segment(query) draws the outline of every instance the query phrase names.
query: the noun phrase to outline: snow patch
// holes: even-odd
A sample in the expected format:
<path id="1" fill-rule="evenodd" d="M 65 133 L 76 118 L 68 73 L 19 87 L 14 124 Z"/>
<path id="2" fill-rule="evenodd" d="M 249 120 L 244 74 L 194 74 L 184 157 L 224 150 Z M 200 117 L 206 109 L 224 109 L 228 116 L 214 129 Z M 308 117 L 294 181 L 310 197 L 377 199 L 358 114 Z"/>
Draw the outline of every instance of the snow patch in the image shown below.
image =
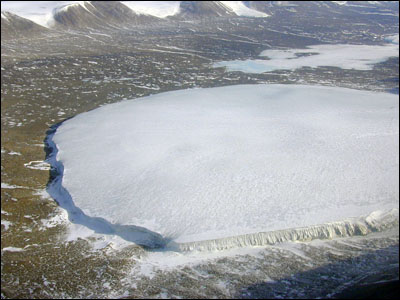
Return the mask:
<path id="1" fill-rule="evenodd" d="M 26 251 L 22 248 L 12 247 L 4 247 L 6 248 L 2 248 L 2 251 L 17 252 L 21 252 Z"/>
<path id="2" fill-rule="evenodd" d="M 50 170 L 50 164 L 47 163 L 43 161 L 30 161 L 29 163 L 25 163 L 24 166 L 27 168 L 39 170 L 43 170 L 47 171 Z"/>
<path id="3" fill-rule="evenodd" d="M 19 188 L 24 189 L 28 189 L 27 187 L 15 185 L 11 185 L 6 183 L 1 182 L 1 188 L 4 189 L 14 189 Z"/>
<path id="4" fill-rule="evenodd" d="M 47 219 L 42 219 L 41 222 L 44 227 L 48 228 L 52 228 L 60 225 L 64 225 L 68 223 L 68 215 L 65 210 L 61 210 L 61 208 L 58 213 L 55 215 Z"/>
<path id="5" fill-rule="evenodd" d="M 7 154 L 12 155 L 16 155 L 20 156 L 22 154 L 20 152 L 12 151 L 11 151 Z"/>
<path id="6" fill-rule="evenodd" d="M 1 225 L 4 226 L 4 230 L 7 231 L 12 223 L 9 221 L 1 219 Z"/>
<path id="7" fill-rule="evenodd" d="M 36 190 L 38 191 L 34 192 L 34 196 L 35 195 L 41 196 L 39 197 L 44 200 L 45 199 L 52 199 L 51 197 L 46 190 Z"/>

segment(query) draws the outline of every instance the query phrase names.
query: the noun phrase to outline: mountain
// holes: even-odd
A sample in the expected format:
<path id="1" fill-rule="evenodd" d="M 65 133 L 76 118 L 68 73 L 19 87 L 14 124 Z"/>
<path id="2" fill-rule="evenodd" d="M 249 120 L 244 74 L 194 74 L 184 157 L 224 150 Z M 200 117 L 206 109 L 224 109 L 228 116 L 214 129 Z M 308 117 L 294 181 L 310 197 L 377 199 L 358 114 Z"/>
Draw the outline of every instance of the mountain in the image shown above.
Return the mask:
<path id="1" fill-rule="evenodd" d="M 54 10 L 54 27 L 60 28 L 81 29 L 96 29 L 130 27 L 140 25 L 146 25 L 161 21 L 161 19 L 150 15 L 140 14 L 134 12 L 130 8 L 118 1 L 85 1 L 67 5 Z"/>
<path id="2" fill-rule="evenodd" d="M 130 8 L 137 13 L 142 14 L 152 15 L 159 18 L 163 18 L 174 15 L 179 12 L 180 1 L 120 1 L 122 3 Z"/>
<path id="3" fill-rule="evenodd" d="M 17 38 L 33 38 L 41 35 L 46 33 L 50 30 L 29 20 L 7 11 L 1 11 L 1 38 L 5 40 Z"/>
<path id="4" fill-rule="evenodd" d="M 268 19 L 271 25 L 276 26 L 287 26 L 287 22 L 290 21 L 290 27 L 296 28 L 296 34 L 304 34 L 320 38 L 324 35 L 323 39 L 327 40 L 340 38 L 347 39 L 346 34 L 352 30 L 353 34 L 357 30 L 358 40 L 363 40 L 366 28 L 377 35 L 386 34 L 388 29 L 394 24 L 398 23 L 399 11 L 398 6 L 398 2 L 392 1 L 245 1 L 244 4 L 249 8 L 266 13 L 271 16 Z M 356 33 L 351 36 L 355 37 Z"/>
<path id="5" fill-rule="evenodd" d="M 325 31 L 336 31 L 348 24 L 361 24 L 379 23 L 383 34 L 387 24 L 392 24 L 399 15 L 399 5 L 397 1 L 195 1 L 149 2 L 149 4 L 140 1 L 134 2 L 104 1 L 51 1 L 38 5 L 12 6 L 13 1 L 1 3 L 3 8 L 12 12 L 2 12 L 2 38 L 34 37 L 38 34 L 49 32 L 54 28 L 60 30 L 99 30 L 129 28 L 140 26 L 149 26 L 170 20 L 183 21 L 235 17 L 270 17 L 269 22 L 274 25 L 282 25 L 288 20 L 294 25 L 299 26 L 306 32 L 318 31 L 318 26 L 324 26 Z"/>
<path id="6" fill-rule="evenodd" d="M 219 17 L 232 17 L 237 16 L 233 10 L 229 7 L 218 1 L 181 1 L 180 5 L 180 9 L 178 13 L 170 18 L 175 19 L 199 19 Z"/>

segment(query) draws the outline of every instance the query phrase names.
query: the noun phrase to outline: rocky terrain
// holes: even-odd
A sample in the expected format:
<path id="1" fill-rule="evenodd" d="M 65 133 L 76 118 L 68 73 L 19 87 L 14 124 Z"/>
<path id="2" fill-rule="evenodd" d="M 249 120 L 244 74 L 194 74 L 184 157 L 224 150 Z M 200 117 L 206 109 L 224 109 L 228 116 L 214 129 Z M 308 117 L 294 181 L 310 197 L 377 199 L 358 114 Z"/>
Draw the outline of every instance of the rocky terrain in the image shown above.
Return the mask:
<path id="1" fill-rule="evenodd" d="M 52 126 L 64 120 L 106 104 L 172 90 L 242 84 L 273 83 L 337 86 L 370 91 L 399 93 L 399 57 L 393 57 L 374 66 L 373 70 L 348 70 L 331 67 L 305 68 L 256 74 L 233 72 L 211 66 L 217 61 L 255 58 L 265 49 L 288 49 L 320 44 L 350 44 L 383 45 L 388 36 L 399 35 L 398 1 L 321 1 L 317 2 L 263 1 L 243 1 L 247 7 L 270 15 L 266 17 L 243 17 L 223 3 L 212 1 L 182 1 L 178 14 L 164 18 L 137 13 L 119 2 L 87 1 L 60 7 L 55 10 L 49 26 L 45 27 L 2 9 L 1 34 L 1 196 L 2 298 L 107 297 L 294 297 L 333 297 L 351 284 L 363 281 L 360 273 L 393 279 L 398 279 L 398 230 L 368 238 L 332 241 L 325 246 L 303 243 L 297 245 L 298 249 L 266 246 L 257 256 L 241 253 L 229 258 L 218 258 L 192 267 L 168 268 L 148 273 L 137 261 L 148 256 L 147 249 L 134 245 L 121 249 L 113 249 L 112 245 L 97 247 L 99 239 L 74 239 L 68 236 L 68 222 L 56 202 L 46 194 L 46 186 L 52 178 L 50 167 L 45 161 L 48 149 L 44 141 Z M 320 285 L 313 284 L 316 275 L 323 279 Z"/>

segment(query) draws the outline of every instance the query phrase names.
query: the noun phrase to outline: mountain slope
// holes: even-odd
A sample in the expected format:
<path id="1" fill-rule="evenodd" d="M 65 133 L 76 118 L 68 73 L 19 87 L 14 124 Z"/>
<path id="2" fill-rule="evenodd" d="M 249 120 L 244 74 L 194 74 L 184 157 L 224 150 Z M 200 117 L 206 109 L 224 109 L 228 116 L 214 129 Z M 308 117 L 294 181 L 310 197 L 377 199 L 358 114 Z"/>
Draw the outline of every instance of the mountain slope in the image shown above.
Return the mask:
<path id="1" fill-rule="evenodd" d="M 22 38 L 32 38 L 49 32 L 49 29 L 39 25 L 27 19 L 21 17 L 10 12 L 2 11 L 1 14 L 1 38 L 5 40 L 11 39 Z"/>
<path id="2" fill-rule="evenodd" d="M 68 5 L 55 10 L 54 15 L 54 26 L 60 28 L 64 27 L 75 29 L 93 29 L 129 27 L 139 25 L 145 25 L 160 21 L 161 19 L 149 15 L 137 14 L 125 5 L 117 1 L 85 1 Z"/>
<path id="3" fill-rule="evenodd" d="M 239 16 L 250 17 L 268 17 L 269 15 L 265 13 L 252 9 L 246 6 L 243 1 L 219 1 L 223 4 L 227 6 L 231 9 L 232 9 L 235 14 Z"/>
<path id="4" fill-rule="evenodd" d="M 222 3 L 218 1 L 182 1 L 180 4 L 180 12 L 170 18 L 177 19 L 199 19 L 219 17 L 230 17 L 237 16 L 232 9 Z"/>

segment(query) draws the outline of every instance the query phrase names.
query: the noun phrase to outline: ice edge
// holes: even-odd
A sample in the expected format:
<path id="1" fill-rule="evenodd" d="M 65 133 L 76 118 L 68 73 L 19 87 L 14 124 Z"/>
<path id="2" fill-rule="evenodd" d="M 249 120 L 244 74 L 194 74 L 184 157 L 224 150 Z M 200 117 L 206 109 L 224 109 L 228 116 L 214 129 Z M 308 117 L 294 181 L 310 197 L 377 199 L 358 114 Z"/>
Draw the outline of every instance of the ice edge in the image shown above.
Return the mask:
<path id="1" fill-rule="evenodd" d="M 176 243 L 175 246 L 180 251 L 203 251 L 224 250 L 241 247 L 273 245 L 278 243 L 289 242 L 304 242 L 319 239 L 329 239 L 356 236 L 363 236 L 373 232 L 379 232 L 399 225 L 399 210 L 395 208 L 386 212 L 376 211 L 367 216 L 340 221 L 327 223 L 305 227 L 255 233 L 216 239 L 200 241 L 180 243 Z"/>
<path id="2" fill-rule="evenodd" d="M 62 180 L 64 172 L 64 166 L 57 158 L 58 149 L 53 140 L 53 137 L 57 129 L 65 120 L 52 126 L 51 126 L 47 133 L 46 137 L 44 141 L 45 145 L 46 157 L 45 161 L 51 165 L 49 182 L 46 189 L 50 196 L 57 202 L 59 206 L 66 210 L 68 214 L 68 218 L 72 223 L 84 225 L 96 233 L 102 234 L 117 235 L 126 240 L 137 244 L 143 246 L 151 248 L 163 248 L 170 240 L 164 238 L 159 234 L 142 227 L 130 225 L 113 224 L 102 218 L 98 217 L 91 217 L 86 215 L 80 208 L 76 207 L 71 196 L 62 184 Z"/>

